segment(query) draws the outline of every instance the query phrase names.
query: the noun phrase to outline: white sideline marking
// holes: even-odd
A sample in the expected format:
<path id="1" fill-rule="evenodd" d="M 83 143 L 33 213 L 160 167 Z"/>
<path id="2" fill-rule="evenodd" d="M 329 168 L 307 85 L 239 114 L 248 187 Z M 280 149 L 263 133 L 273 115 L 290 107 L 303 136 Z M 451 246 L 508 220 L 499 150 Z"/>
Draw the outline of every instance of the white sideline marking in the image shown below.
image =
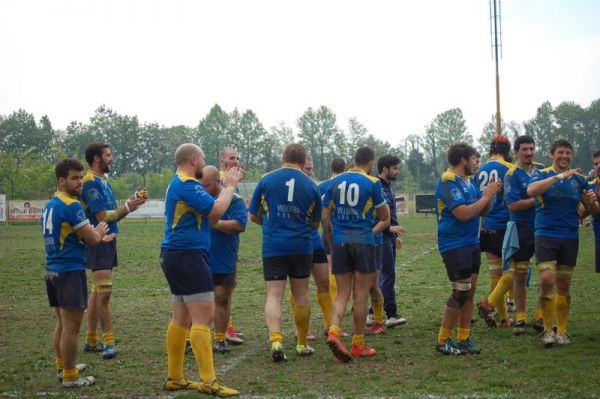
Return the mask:
<path id="1" fill-rule="evenodd" d="M 217 375 L 221 375 L 225 374 L 234 369 L 244 360 L 249 356 L 257 353 L 261 346 L 261 345 L 251 347 L 251 348 L 232 358 L 227 361 L 222 365 L 216 369 Z"/>
<path id="2" fill-rule="evenodd" d="M 415 255 L 409 259 L 398 264 L 400 265 L 397 266 L 407 266 L 415 262 L 421 258 L 426 256 L 430 253 L 437 248 L 437 244 L 433 246 L 426 249 L 426 250 Z"/>

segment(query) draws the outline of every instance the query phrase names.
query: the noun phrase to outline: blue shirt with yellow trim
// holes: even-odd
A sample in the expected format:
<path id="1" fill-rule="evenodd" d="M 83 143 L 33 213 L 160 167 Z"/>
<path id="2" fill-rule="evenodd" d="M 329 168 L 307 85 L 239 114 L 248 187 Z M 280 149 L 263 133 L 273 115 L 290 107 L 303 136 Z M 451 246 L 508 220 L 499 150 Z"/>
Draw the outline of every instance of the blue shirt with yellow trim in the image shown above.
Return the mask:
<path id="1" fill-rule="evenodd" d="M 239 233 L 228 234 L 211 228 L 210 233 L 211 240 L 209 254 L 211 273 L 227 273 L 231 274 L 236 272 L 236 263 L 240 240 Z M 220 220 L 232 220 L 244 227 L 247 225 L 248 218 L 244 199 L 237 194 L 234 194 L 230 205 Z"/>
<path id="2" fill-rule="evenodd" d="M 220 182 L 223 187 L 225 187 L 224 178 L 225 180 L 226 171 L 220 170 L 219 171 L 219 176 Z M 239 187 L 236 187 L 234 191 L 234 193 L 239 194 L 240 192 Z"/>
<path id="3" fill-rule="evenodd" d="M 162 251 L 179 250 L 210 250 L 210 235 L 208 215 L 212 210 L 215 200 L 204 188 L 199 181 L 192 176 L 180 171 L 172 179 L 167 189 L 165 197 L 165 233 L 161 247 Z"/>
<path id="4" fill-rule="evenodd" d="M 262 253 L 264 258 L 268 257 L 292 255 L 308 255 L 313 253 L 312 243 L 314 230 L 310 225 L 315 221 L 320 221 L 322 208 L 320 195 L 316 184 L 298 168 L 290 164 L 284 164 L 282 168 L 269 172 L 261 178 L 256 187 L 248 210 L 253 214 L 262 216 L 263 226 L 263 240 Z"/>
<path id="5" fill-rule="evenodd" d="M 86 260 L 85 244 L 83 243 L 76 230 L 90 223 L 81 204 L 77 199 L 63 192 L 56 192 L 54 197 L 46 205 L 42 213 L 41 222 L 46 253 L 46 270 L 57 272 L 65 272 L 81 270 L 85 270 Z"/>
<path id="6" fill-rule="evenodd" d="M 506 161 L 499 156 L 492 156 L 488 162 L 480 168 L 476 175 L 477 186 L 482 193 L 488 183 L 494 180 L 502 182 L 508 170 L 515 165 Z M 481 227 L 491 229 L 505 229 L 506 225 L 509 220 L 509 212 L 504 197 L 504 187 L 495 195 L 492 202 L 492 206 L 489 213 L 483 219 Z"/>
<path id="7" fill-rule="evenodd" d="M 109 182 L 106 176 L 99 176 L 95 174 L 90 170 L 83 178 L 83 185 L 81 198 L 89 219 L 95 227 L 99 222 L 96 217 L 96 213 L 102 211 L 108 211 L 117 209 L 117 205 Z M 116 221 L 107 222 L 109 230 L 108 233 L 118 233 L 118 226 Z"/>
<path id="8" fill-rule="evenodd" d="M 504 180 L 504 187 L 505 201 L 507 205 L 511 204 L 518 201 L 528 199 L 530 198 L 527 192 L 527 187 L 532 175 L 536 170 L 544 167 L 542 164 L 534 163 L 534 168 L 531 173 L 517 165 L 513 166 L 506 174 Z M 535 214 L 535 207 L 534 206 L 521 211 L 509 212 L 510 220 L 518 224 L 528 226 L 532 228 L 534 227 Z"/>
<path id="9" fill-rule="evenodd" d="M 361 169 L 354 168 L 333 178 L 323 200 L 323 206 L 331 210 L 331 220 L 333 232 L 333 243 L 338 244 L 349 243 L 374 244 L 375 240 L 372 230 L 376 222 L 376 209 L 386 204 L 381 183 L 378 178 L 368 175 Z"/>
<path id="10" fill-rule="evenodd" d="M 535 235 L 541 237 L 565 239 L 577 239 L 579 235 L 579 220 L 578 207 L 582 197 L 582 193 L 584 189 L 589 189 L 589 185 L 584 176 L 576 174 L 564 180 L 555 182 L 550 188 L 541 195 L 535 197 L 536 210 L 535 211 Z M 530 181 L 530 184 L 558 174 L 552 167 L 539 169 L 534 172 Z"/>
<path id="11" fill-rule="evenodd" d="M 444 253 L 457 248 L 479 244 L 479 225 L 480 217 L 476 216 L 466 222 L 461 222 L 453 215 L 452 210 L 461 205 L 471 205 L 480 199 L 482 194 L 478 187 L 476 187 L 471 179 L 467 177 L 461 176 L 449 169 L 439 178 L 436 188 L 434 196 L 436 204 L 436 213 L 438 224 L 438 245 L 440 253 Z"/>

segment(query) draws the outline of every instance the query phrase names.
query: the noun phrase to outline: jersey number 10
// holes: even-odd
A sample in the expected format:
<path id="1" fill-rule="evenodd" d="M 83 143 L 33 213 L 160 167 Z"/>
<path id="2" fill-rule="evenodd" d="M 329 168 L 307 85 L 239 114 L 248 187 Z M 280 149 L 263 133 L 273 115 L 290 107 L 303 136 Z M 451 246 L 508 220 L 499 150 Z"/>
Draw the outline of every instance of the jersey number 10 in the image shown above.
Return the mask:
<path id="1" fill-rule="evenodd" d="M 347 183 L 348 182 L 344 181 L 338 185 L 338 189 L 340 192 L 340 205 L 346 205 L 346 201 L 349 206 L 355 206 L 358 204 L 359 196 L 359 188 L 358 184 L 354 183 L 349 184 L 346 189 Z"/>

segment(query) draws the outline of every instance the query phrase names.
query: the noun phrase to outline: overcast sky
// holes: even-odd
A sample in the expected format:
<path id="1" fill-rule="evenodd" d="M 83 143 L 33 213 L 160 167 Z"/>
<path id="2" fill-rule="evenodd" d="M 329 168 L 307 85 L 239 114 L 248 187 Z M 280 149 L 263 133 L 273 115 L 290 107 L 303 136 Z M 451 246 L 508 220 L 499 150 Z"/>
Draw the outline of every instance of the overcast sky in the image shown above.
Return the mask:
<path id="1" fill-rule="evenodd" d="M 195 126 L 216 102 L 227 111 L 253 109 L 267 128 L 282 120 L 296 129 L 296 120 L 308 107 L 329 106 L 338 116 L 338 125 L 346 130 L 348 117 L 356 116 L 375 136 L 397 144 L 410 133 L 421 133 L 437 114 L 454 107 L 462 108 L 470 133 L 477 137 L 495 110 L 495 81 L 489 31 L 489 4 L 487 0 L 351 1 L 307 0 L 241 1 L 100 1 L 0 0 L 0 114 L 6 115 L 21 107 L 39 118 L 47 113 L 56 129 L 64 129 L 73 120 L 87 122 L 99 105 L 105 104 L 121 114 L 137 115 L 141 122 L 155 122 L 168 126 L 178 124 Z M 505 121 L 530 119 L 543 101 L 550 100 L 554 105 L 570 99 L 585 107 L 600 95 L 600 0 L 506 0 L 502 1 L 503 57 L 500 64 L 502 113 Z"/>

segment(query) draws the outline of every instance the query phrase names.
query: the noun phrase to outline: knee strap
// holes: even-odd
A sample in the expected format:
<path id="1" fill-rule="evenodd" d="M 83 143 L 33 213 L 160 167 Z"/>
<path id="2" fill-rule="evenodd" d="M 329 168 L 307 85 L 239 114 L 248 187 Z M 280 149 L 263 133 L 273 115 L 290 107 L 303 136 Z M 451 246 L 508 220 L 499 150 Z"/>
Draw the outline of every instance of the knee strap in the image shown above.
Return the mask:
<path id="1" fill-rule="evenodd" d="M 112 279 L 110 278 L 106 278 L 104 279 L 100 279 L 94 282 L 91 290 L 95 290 L 98 294 L 104 293 L 108 293 L 112 292 Z"/>
<path id="2" fill-rule="evenodd" d="M 539 262 L 537 266 L 538 266 L 538 270 L 540 273 L 545 272 L 549 272 L 556 273 L 557 267 L 557 265 L 555 261 L 545 261 L 543 262 Z"/>

